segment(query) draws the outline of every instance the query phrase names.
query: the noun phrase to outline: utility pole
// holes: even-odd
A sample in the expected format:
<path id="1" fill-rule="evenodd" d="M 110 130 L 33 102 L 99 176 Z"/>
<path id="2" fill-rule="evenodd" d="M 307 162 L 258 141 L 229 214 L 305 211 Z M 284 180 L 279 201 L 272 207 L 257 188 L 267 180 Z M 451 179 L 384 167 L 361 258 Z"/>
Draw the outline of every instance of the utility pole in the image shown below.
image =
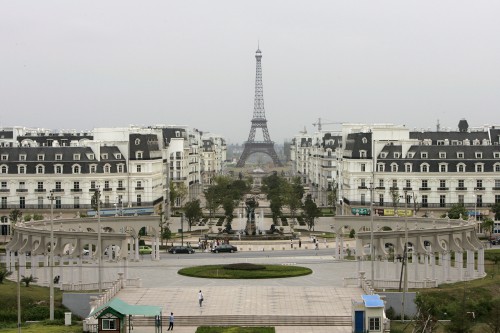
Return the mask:
<path id="1" fill-rule="evenodd" d="M 371 285 L 374 290 L 375 288 L 374 283 L 375 277 L 374 260 L 375 255 L 374 236 L 374 221 L 373 200 L 373 181 L 370 185 L 371 194 L 370 199 L 370 240 L 371 272 Z"/>
<path id="2" fill-rule="evenodd" d="M 402 302 L 402 320 L 404 323 L 405 314 L 405 310 L 406 294 L 408 291 L 408 265 L 407 267 L 408 259 L 408 226 L 407 211 L 407 207 L 408 199 L 407 192 L 405 189 L 404 193 L 405 207 L 404 219 L 405 225 L 405 239 L 403 259 L 404 279 L 403 295 Z M 414 268 L 417 269 L 417 267 Z"/>
<path id="3" fill-rule="evenodd" d="M 54 197 L 52 189 L 48 198 L 50 201 L 50 257 L 50 261 L 49 292 L 49 318 L 51 321 L 54 320 L 54 247 L 55 249 L 54 242 L 53 217 L 53 205 Z"/>

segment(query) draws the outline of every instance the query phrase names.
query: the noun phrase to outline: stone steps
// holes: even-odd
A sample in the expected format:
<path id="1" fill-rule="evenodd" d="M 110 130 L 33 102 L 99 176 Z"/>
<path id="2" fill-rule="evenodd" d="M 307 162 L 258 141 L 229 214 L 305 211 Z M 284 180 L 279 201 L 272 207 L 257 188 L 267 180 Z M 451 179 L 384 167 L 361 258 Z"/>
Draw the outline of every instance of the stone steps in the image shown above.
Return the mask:
<path id="1" fill-rule="evenodd" d="M 276 315 L 208 315 L 202 316 L 175 316 L 175 325 L 178 326 L 352 326 L 352 318 L 349 316 L 298 316 Z M 134 326 L 154 326 L 154 318 L 150 317 L 134 317 L 133 322 Z M 163 326 L 168 326 L 169 316 L 162 316 Z"/>

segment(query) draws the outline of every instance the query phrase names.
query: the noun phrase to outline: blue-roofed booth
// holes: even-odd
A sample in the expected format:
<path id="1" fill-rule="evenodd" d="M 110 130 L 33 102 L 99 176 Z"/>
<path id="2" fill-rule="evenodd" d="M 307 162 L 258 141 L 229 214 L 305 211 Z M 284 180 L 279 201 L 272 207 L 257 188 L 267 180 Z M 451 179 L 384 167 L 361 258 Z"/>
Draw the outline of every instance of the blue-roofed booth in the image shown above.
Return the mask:
<path id="1" fill-rule="evenodd" d="M 352 321 L 353 333 L 380 332 L 390 332 L 390 322 L 385 313 L 385 306 L 384 302 L 379 295 L 375 294 L 373 295 L 362 295 L 362 301 L 352 301 Z"/>

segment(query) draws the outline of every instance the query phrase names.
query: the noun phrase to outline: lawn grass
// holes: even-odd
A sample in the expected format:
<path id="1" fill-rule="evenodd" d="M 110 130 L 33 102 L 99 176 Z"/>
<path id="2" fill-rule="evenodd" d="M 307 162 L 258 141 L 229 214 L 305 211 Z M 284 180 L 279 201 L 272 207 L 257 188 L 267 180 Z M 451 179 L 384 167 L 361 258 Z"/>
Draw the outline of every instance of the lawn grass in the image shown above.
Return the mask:
<path id="1" fill-rule="evenodd" d="M 237 326 L 225 327 L 215 327 L 201 326 L 197 328 L 196 333 L 275 333 L 275 327 L 241 327 Z"/>
<path id="2" fill-rule="evenodd" d="M 32 324 L 24 325 L 21 327 L 23 333 L 83 333 L 83 327 L 81 324 L 72 326 L 56 325 L 46 325 L 42 323 L 36 323 Z M 18 327 L 13 327 L 9 328 L 0 329 L 0 333 L 18 333 Z"/>
<path id="3" fill-rule="evenodd" d="M 308 268 L 297 266 L 267 265 L 262 265 L 266 269 L 258 270 L 249 270 L 225 269 L 223 265 L 207 265 L 203 266 L 197 266 L 184 268 L 178 271 L 178 274 L 193 277 L 208 278 L 231 279 L 260 279 L 277 278 L 296 277 L 311 274 L 312 270 Z"/>

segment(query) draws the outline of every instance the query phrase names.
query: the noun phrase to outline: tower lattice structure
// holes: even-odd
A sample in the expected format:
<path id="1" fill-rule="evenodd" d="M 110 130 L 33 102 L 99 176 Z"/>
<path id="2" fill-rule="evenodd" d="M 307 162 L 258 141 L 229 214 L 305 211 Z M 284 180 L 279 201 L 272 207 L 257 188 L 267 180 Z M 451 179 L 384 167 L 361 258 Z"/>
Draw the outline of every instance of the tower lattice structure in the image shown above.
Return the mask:
<path id="1" fill-rule="evenodd" d="M 248 139 L 244 144 L 244 149 L 236 166 L 239 167 L 243 167 L 249 156 L 255 153 L 265 153 L 272 159 L 275 166 L 283 166 L 279 159 L 274 148 L 274 143 L 270 138 L 269 132 L 267 126 L 267 121 L 265 115 L 263 92 L 262 73 L 262 68 L 261 64 L 262 52 L 258 48 L 255 56 L 256 58 L 256 70 L 255 91 L 254 108 L 253 117 L 251 121 L 251 127 Z M 262 129 L 263 141 L 255 141 L 256 129 Z"/>

